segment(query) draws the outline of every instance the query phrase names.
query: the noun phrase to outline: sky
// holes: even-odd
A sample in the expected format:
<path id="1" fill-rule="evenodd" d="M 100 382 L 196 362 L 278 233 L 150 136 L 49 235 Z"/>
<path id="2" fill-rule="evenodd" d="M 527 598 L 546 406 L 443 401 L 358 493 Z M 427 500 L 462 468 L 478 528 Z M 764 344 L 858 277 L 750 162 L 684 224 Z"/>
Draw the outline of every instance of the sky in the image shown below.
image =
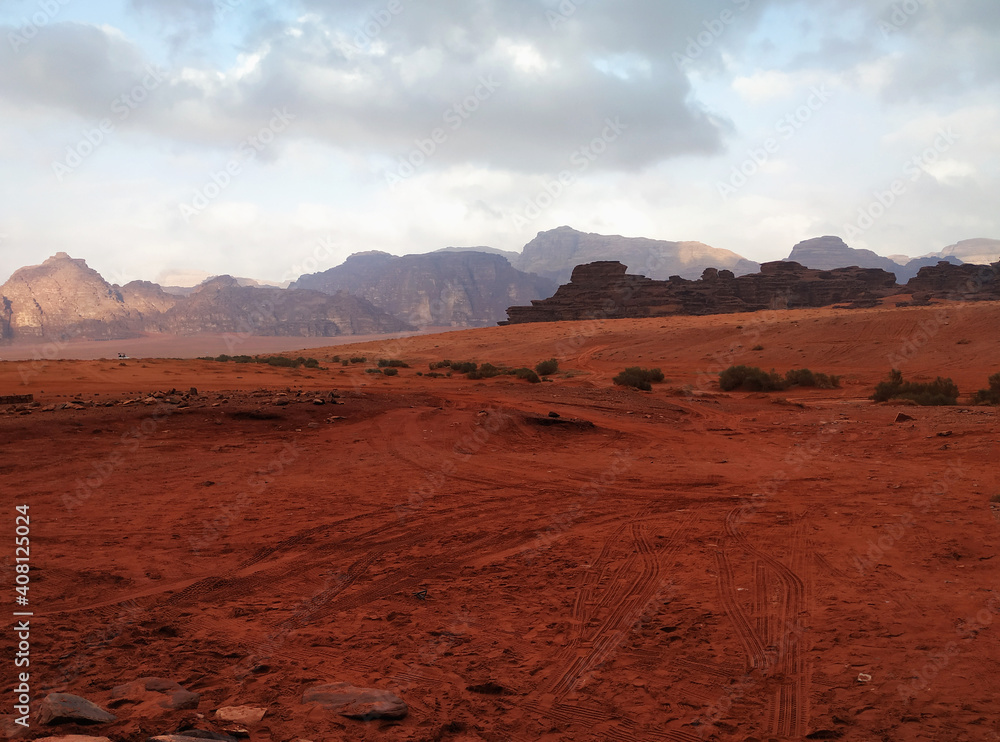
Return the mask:
<path id="1" fill-rule="evenodd" d="M 189 286 L 208 275 L 231 274 L 279 282 L 337 265 L 354 252 L 380 249 L 397 255 L 479 244 L 517 252 L 539 232 L 567 224 L 582 231 L 706 243 L 760 261 L 783 259 L 800 240 L 830 234 L 883 255 L 925 255 L 964 239 L 1000 236 L 1000 2 L 993 0 L 230 0 L 0 0 L 0 280 L 61 250 L 82 259 L 115 284 L 139 278 Z"/>

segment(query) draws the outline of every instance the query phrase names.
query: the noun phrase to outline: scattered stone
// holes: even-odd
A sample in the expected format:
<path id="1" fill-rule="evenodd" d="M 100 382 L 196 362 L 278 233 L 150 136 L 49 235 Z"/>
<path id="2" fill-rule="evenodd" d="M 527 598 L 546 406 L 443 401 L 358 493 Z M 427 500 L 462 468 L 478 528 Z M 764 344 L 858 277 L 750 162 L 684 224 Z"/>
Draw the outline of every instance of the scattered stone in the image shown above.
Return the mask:
<path id="1" fill-rule="evenodd" d="M 948 431 L 937 432 L 937 437 L 950 437 L 953 435 L 953 431 L 948 430 Z"/>
<path id="2" fill-rule="evenodd" d="M 219 742 L 237 742 L 236 738 L 230 735 L 204 731 L 200 730 L 186 730 L 180 733 L 160 735 L 148 738 L 147 742 L 201 742 L 204 740 L 215 740 Z"/>
<path id="3" fill-rule="evenodd" d="M 896 423 L 911 421 L 915 419 L 911 416 L 901 412 L 897 414 L 897 415 L 894 421 Z"/>
<path id="4" fill-rule="evenodd" d="M 199 392 L 197 388 L 195 387 L 190 387 L 189 392 L 189 394 L 193 396 L 197 396 Z"/>
<path id="5" fill-rule="evenodd" d="M 551 418 L 559 418 L 560 414 L 556 412 L 552 411 L 550 411 L 547 415 Z"/>
<path id="6" fill-rule="evenodd" d="M 267 711 L 265 708 L 254 707 L 250 706 L 240 706 L 236 707 L 225 707 L 219 708 L 216 712 L 216 716 L 223 721 L 246 725 L 252 725 L 261 721 L 264 717 Z"/>
<path id="7" fill-rule="evenodd" d="M 325 405 L 326 403 L 323 399 L 319 398 L 315 398 L 312 403 L 315 405 L 320 406 Z"/>
<path id="8" fill-rule="evenodd" d="M 47 725 L 52 725 L 64 723 L 104 723 L 116 720 L 116 716 L 101 708 L 84 698 L 69 693 L 50 693 L 39 705 L 37 719 L 40 724 Z"/>
<path id="9" fill-rule="evenodd" d="M 303 703 L 315 703 L 326 709 L 334 711 L 347 718 L 362 720 L 387 719 L 400 719 L 406 716 L 408 709 L 404 701 L 393 693 L 381 690 L 356 687 L 344 682 L 311 687 L 303 694 Z"/>

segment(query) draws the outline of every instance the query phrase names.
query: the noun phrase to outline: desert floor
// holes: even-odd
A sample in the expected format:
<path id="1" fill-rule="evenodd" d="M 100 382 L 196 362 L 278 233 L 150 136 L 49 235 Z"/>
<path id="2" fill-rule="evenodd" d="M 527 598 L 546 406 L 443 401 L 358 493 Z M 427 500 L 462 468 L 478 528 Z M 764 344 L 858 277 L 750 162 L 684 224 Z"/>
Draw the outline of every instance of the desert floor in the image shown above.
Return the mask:
<path id="1" fill-rule="evenodd" d="M 112 687 L 145 676 L 169 678 L 202 695 L 196 711 L 116 706 L 117 721 L 96 727 L 32 728 L 27 738 L 74 732 L 131 741 L 189 726 L 221 731 L 214 709 L 235 705 L 265 706 L 268 715 L 249 728 L 250 740 L 739 740 L 1000 740 L 1000 525 L 989 502 L 1000 490 L 998 408 L 876 406 L 867 397 L 894 364 L 913 380 L 950 376 L 969 394 L 1000 369 L 1000 303 L 916 308 L 798 310 L 775 313 L 497 327 L 310 350 L 325 368 L 312 370 L 185 360 L 44 361 L 0 363 L 0 394 L 33 394 L 41 406 L 0 413 L 0 480 L 8 522 L 0 564 L 12 594 L 14 505 L 29 504 L 31 519 L 31 677 L 36 702 L 53 690 L 80 694 L 109 709 Z M 337 681 L 394 691 L 410 706 L 402 721 L 356 722 L 301 702 L 306 687 Z M 843 376 L 841 388 L 762 394 L 719 392 L 717 371 L 738 362 L 781 370 L 804 367 Z M 550 383 L 416 376 L 441 358 L 531 366 L 552 356 L 561 362 Z M 660 366 L 668 379 L 648 393 L 615 387 L 611 376 L 628 365 Z M 412 366 L 391 379 L 328 361 L 333 354 L 402 359 Z"/>

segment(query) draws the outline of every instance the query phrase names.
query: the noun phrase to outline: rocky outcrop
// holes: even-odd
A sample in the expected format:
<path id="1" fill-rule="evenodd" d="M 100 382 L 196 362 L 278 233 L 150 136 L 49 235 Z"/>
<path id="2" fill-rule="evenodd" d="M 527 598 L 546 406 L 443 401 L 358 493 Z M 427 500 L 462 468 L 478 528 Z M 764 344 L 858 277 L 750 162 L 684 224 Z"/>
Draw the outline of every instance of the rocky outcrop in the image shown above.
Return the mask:
<path id="1" fill-rule="evenodd" d="M 52 725 L 72 723 L 79 724 L 93 724 L 114 721 L 117 717 L 84 698 L 76 695 L 65 693 L 51 693 L 39 704 L 37 715 L 38 722 L 43 725 Z"/>
<path id="2" fill-rule="evenodd" d="M 866 268 L 877 268 L 894 273 L 902 267 L 899 263 L 868 250 L 851 248 L 838 236 L 825 236 L 802 241 L 794 246 L 787 260 L 812 269 L 829 270 L 851 266 Z"/>
<path id="3" fill-rule="evenodd" d="M 898 269 L 894 271 L 898 284 L 904 284 L 916 276 L 923 267 L 935 267 L 941 260 L 941 258 L 931 257 L 922 257 L 909 260 Z M 947 257 L 945 262 L 955 265 L 961 265 L 962 261 L 956 257 Z"/>
<path id="4" fill-rule="evenodd" d="M 426 254 L 398 257 L 382 252 L 359 253 L 351 256 L 341 265 L 321 273 L 302 276 L 290 287 L 297 290 L 309 289 L 330 293 L 345 291 L 362 298 L 410 324 L 418 326 L 486 326 L 502 319 L 508 306 L 550 296 L 557 286 L 554 282 L 516 270 L 503 256 L 472 251 L 446 251 Z"/>
<path id="5" fill-rule="evenodd" d="M 630 269 L 652 278 L 665 279 L 672 275 L 696 279 L 706 267 L 728 269 L 737 274 L 753 273 L 758 270 L 759 264 L 745 259 L 730 251 L 711 247 L 699 242 L 675 242 L 580 232 L 567 226 L 541 232 L 525 246 L 519 258 L 512 263 L 518 269 L 540 275 L 562 283 L 569 279 L 575 266 L 595 261 L 612 260 L 623 263 Z"/>
<path id="6" fill-rule="evenodd" d="M 936 266 L 922 267 L 918 274 L 907 283 L 905 291 L 925 299 L 931 298 L 961 301 L 994 300 L 1000 299 L 1000 260 L 990 265 L 979 265 L 969 264 L 955 265 L 946 261 L 940 261 Z"/>
<path id="7" fill-rule="evenodd" d="M 560 287 L 554 296 L 546 300 L 533 302 L 531 306 L 515 306 L 508 309 L 509 321 L 501 324 L 548 321 L 652 317 L 675 315 L 700 315 L 752 311 L 765 309 L 825 306 L 842 302 L 871 301 L 894 292 L 896 288 L 893 274 L 879 269 L 845 268 L 829 271 L 812 270 L 793 262 L 779 261 L 763 264 L 759 273 L 736 277 L 732 271 L 707 268 L 699 280 L 693 281 L 675 276 L 664 282 L 628 273 L 626 266 L 616 261 L 602 261 L 575 267 L 570 283 Z"/>
<path id="8" fill-rule="evenodd" d="M 375 334 L 400 332 L 415 329 L 361 298 L 342 292 L 331 295 L 317 291 L 240 286 L 235 278 L 222 276 L 202 284 L 196 291 L 159 317 L 154 325 L 157 331 L 182 335 L 200 333 L 240 333 L 264 336 L 330 337 L 344 335 Z"/>

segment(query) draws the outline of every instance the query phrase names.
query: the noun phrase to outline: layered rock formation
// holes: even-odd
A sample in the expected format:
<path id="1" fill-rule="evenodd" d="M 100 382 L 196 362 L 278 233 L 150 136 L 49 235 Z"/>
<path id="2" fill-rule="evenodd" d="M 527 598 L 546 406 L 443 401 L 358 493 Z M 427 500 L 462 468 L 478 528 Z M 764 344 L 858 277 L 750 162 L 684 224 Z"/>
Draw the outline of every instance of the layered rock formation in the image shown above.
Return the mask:
<path id="1" fill-rule="evenodd" d="M 541 233 L 525 246 L 519 258 L 513 262 L 514 267 L 563 283 L 569 279 L 574 266 L 594 261 L 613 260 L 623 263 L 630 269 L 653 278 L 666 279 L 673 274 L 688 278 L 697 278 L 705 268 L 712 267 L 731 270 L 739 275 L 758 271 L 759 264 L 745 259 L 730 251 L 711 247 L 699 242 L 675 242 L 584 233 L 566 226 Z"/>
<path id="2" fill-rule="evenodd" d="M 990 265 L 977 265 L 969 264 L 955 265 L 943 260 L 937 265 L 921 268 L 918 274 L 908 282 L 905 291 L 923 299 L 931 298 L 964 301 L 991 300 L 1000 299 L 1000 260 Z"/>
<path id="3" fill-rule="evenodd" d="M 346 335 L 391 333 L 415 329 L 361 298 L 342 292 L 333 295 L 311 290 L 290 291 L 285 289 L 243 286 L 232 276 L 221 276 L 200 285 L 197 290 L 155 320 L 155 330 L 176 334 L 213 333 L 242 333 L 264 336 L 287 336 L 320 337 Z"/>
<path id="4" fill-rule="evenodd" d="M 502 319 L 508 306 L 550 296 L 556 288 L 555 282 L 515 270 L 503 256 L 472 251 L 447 251 L 398 257 L 382 252 L 359 253 L 351 256 L 341 265 L 320 273 L 303 276 L 290 286 L 296 290 L 311 289 L 329 293 L 345 291 L 362 298 L 411 324 L 419 326 L 486 326 Z"/>
<path id="5" fill-rule="evenodd" d="M 988 265 L 1000 260 L 1000 240 L 983 238 L 975 238 L 961 241 L 953 245 L 948 246 L 938 253 L 933 253 L 927 257 L 944 259 L 953 258 L 960 262 L 971 263 L 981 265 Z"/>
<path id="6" fill-rule="evenodd" d="M 694 281 L 675 276 L 664 282 L 637 275 L 628 275 L 626 266 L 616 261 L 602 261 L 576 267 L 573 272 L 570 284 L 562 285 L 551 299 L 532 302 L 532 306 L 515 306 L 508 309 L 509 321 L 500 324 L 568 320 L 656 317 L 681 314 L 698 315 L 751 311 L 773 308 L 819 307 L 844 302 L 872 301 L 896 291 L 894 275 L 880 269 L 844 268 L 828 271 L 812 270 L 793 262 L 779 261 L 763 264 L 759 273 L 737 277 L 729 270 L 705 269 L 701 279 Z"/>

